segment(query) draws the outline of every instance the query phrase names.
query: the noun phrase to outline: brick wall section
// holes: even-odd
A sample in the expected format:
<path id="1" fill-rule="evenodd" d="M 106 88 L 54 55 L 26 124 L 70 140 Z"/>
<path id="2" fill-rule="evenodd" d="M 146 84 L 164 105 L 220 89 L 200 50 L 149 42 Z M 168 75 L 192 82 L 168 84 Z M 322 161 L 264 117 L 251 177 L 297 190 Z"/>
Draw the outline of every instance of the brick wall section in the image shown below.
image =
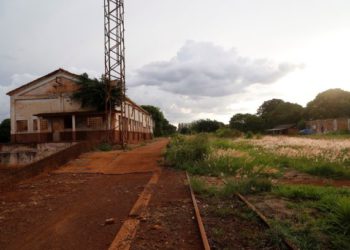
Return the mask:
<path id="1" fill-rule="evenodd" d="M 347 130 L 348 132 L 350 129 L 350 119 L 348 118 L 339 118 L 337 119 L 331 119 L 319 120 L 309 121 L 306 123 L 308 128 L 314 129 L 317 133 L 321 133 L 323 127 L 323 132 L 345 131 Z"/>
<path id="2" fill-rule="evenodd" d="M 81 154 L 92 150 L 96 146 L 98 145 L 99 141 L 91 141 L 89 142 L 84 142 L 78 143 L 68 148 L 58 152 L 50 156 L 43 159 L 20 168 L 14 168 L 0 169 L 0 189 L 9 189 L 14 183 L 18 182 L 27 178 L 33 177 L 43 172 L 54 170 L 68 162 L 76 158 Z"/>
<path id="3" fill-rule="evenodd" d="M 11 135 L 11 139 L 12 143 L 44 143 L 53 142 L 53 137 L 51 133 L 32 133 L 30 134 L 15 134 Z M 75 137 L 75 141 L 84 141 L 97 140 L 101 141 L 106 140 L 106 131 L 102 130 L 99 131 L 95 130 L 93 131 L 77 131 Z M 128 144 L 137 144 L 143 141 L 147 140 L 151 140 L 153 137 L 153 133 L 132 132 L 128 132 Z M 69 142 L 74 141 L 72 132 L 60 132 L 60 142 Z M 114 143 L 118 144 L 121 140 L 120 131 L 110 130 L 110 137 L 114 139 Z"/>

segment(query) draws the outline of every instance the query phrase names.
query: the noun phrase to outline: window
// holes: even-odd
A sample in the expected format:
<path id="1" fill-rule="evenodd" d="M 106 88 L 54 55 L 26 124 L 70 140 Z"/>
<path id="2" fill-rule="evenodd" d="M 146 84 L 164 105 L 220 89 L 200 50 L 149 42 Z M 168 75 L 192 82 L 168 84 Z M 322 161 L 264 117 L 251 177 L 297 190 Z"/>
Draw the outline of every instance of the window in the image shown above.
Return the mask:
<path id="1" fill-rule="evenodd" d="M 48 131 L 48 120 L 44 119 L 40 119 L 40 127 L 40 131 Z M 38 131 L 38 125 L 39 121 L 38 119 L 34 119 L 36 120 L 33 120 L 33 131 Z"/>
<path id="2" fill-rule="evenodd" d="M 37 131 L 38 129 L 38 120 L 36 119 L 34 120 L 33 121 L 33 131 Z"/>
<path id="3" fill-rule="evenodd" d="M 64 117 L 64 128 L 67 129 L 72 129 L 72 117 L 68 116 L 69 117 Z"/>
<path id="4" fill-rule="evenodd" d="M 89 128 L 97 129 L 98 128 L 102 128 L 103 126 L 103 121 L 102 117 L 88 117 L 87 120 L 87 124 Z"/>
<path id="5" fill-rule="evenodd" d="M 26 120 L 20 120 L 16 121 L 16 124 L 17 132 L 27 132 L 28 130 L 28 121 Z"/>
<path id="6" fill-rule="evenodd" d="M 40 122 L 40 127 L 41 131 L 48 131 L 49 127 L 49 124 L 47 119 L 41 119 Z"/>

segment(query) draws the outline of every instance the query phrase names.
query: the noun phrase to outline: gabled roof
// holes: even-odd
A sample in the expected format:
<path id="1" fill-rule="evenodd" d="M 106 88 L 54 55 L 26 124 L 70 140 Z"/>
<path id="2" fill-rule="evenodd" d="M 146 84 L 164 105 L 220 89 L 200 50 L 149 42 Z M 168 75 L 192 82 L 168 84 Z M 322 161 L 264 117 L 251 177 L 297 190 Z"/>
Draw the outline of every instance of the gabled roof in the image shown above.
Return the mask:
<path id="1" fill-rule="evenodd" d="M 279 125 L 275 127 L 272 129 L 268 129 L 268 131 L 278 131 L 292 128 L 296 127 L 296 124 L 282 124 L 284 125 Z"/>
<path id="2" fill-rule="evenodd" d="M 13 95 L 19 91 L 23 90 L 34 85 L 39 82 L 43 80 L 51 77 L 59 73 L 64 73 L 69 75 L 73 77 L 79 77 L 79 75 L 72 73 L 64 69 L 60 68 L 42 77 L 36 79 L 13 90 L 6 94 L 10 96 Z M 128 97 L 126 95 L 126 100 L 130 102 L 133 105 L 137 107 L 145 113 L 150 115 L 148 111 L 144 109 L 133 101 Z"/>
<path id="3" fill-rule="evenodd" d="M 127 96 L 126 97 L 126 101 L 130 102 L 132 104 L 137 107 L 142 111 L 149 115 L 151 114 L 146 110 L 137 104 L 133 101 Z"/>
<path id="4" fill-rule="evenodd" d="M 72 76 L 73 77 L 77 77 L 79 76 L 75 74 L 65 70 L 61 68 L 59 68 L 59 69 L 52 72 L 44 76 L 34 80 L 15 89 L 6 94 L 10 96 L 16 93 L 21 90 L 25 89 L 34 85 L 40 81 L 44 80 L 45 79 L 49 78 L 59 73 L 64 73 Z"/>

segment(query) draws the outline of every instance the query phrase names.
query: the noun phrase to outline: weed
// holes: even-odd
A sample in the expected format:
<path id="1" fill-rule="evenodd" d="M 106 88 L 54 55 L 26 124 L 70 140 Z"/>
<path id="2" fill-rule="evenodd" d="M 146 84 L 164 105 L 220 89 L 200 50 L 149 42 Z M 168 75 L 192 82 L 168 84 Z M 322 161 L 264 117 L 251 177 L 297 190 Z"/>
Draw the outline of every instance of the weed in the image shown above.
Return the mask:
<path id="1" fill-rule="evenodd" d="M 223 236 L 225 232 L 224 231 L 222 228 L 218 228 L 214 227 L 213 229 L 212 227 L 212 232 L 215 237 L 219 237 Z"/>
<path id="2" fill-rule="evenodd" d="M 251 139 L 255 136 L 254 135 L 251 131 L 249 131 L 245 134 L 245 138 L 247 139 Z"/>
<path id="3" fill-rule="evenodd" d="M 224 218 L 228 217 L 234 214 L 233 209 L 231 207 L 227 206 L 222 206 L 224 207 L 216 207 L 215 210 L 212 211 L 217 217 Z"/>
<path id="4" fill-rule="evenodd" d="M 259 140 L 262 139 L 263 136 L 259 133 L 258 132 L 255 136 L 255 138 Z"/>
<path id="5" fill-rule="evenodd" d="M 166 157 L 167 163 L 175 167 L 183 169 L 185 164 L 203 160 L 209 153 L 210 149 L 207 135 L 201 134 L 194 137 L 186 138 L 180 136 L 174 137 L 170 144 L 166 153 Z"/>
<path id="6" fill-rule="evenodd" d="M 221 149 L 232 149 L 233 147 L 233 143 L 231 141 L 223 139 L 218 139 L 220 140 L 215 140 L 211 142 L 211 144 L 214 148 Z"/>
<path id="7" fill-rule="evenodd" d="M 97 146 L 97 149 L 101 151 L 108 152 L 106 151 L 111 151 L 113 150 L 113 146 L 107 143 L 101 143 L 101 144 Z"/>
<path id="8" fill-rule="evenodd" d="M 207 189 L 207 187 L 205 183 L 201 180 L 198 178 L 191 178 L 191 186 L 194 192 L 198 194 L 202 194 L 206 193 Z"/>
<path id="9" fill-rule="evenodd" d="M 320 201 L 321 199 L 324 204 L 332 203 L 335 200 L 329 200 L 333 197 L 334 199 L 340 195 L 346 196 L 350 196 L 350 190 L 345 188 L 324 187 L 320 187 L 307 185 L 281 185 L 274 188 L 273 191 L 274 194 L 280 196 L 291 199 L 300 200 L 309 200 Z"/>
<path id="10" fill-rule="evenodd" d="M 333 235 L 332 239 L 332 243 L 335 249 L 345 249 L 350 246 L 350 197 L 342 197 L 337 199 L 337 200 L 330 209 L 331 213 L 327 218 L 326 221 L 328 225 L 328 233 Z"/>
<path id="11" fill-rule="evenodd" d="M 191 177 L 190 182 L 191 182 L 191 186 L 194 192 L 195 193 L 201 195 L 216 196 L 219 192 L 218 188 L 217 188 L 214 186 L 210 186 L 200 179 L 195 177 Z"/>
<path id="12" fill-rule="evenodd" d="M 227 128 L 221 128 L 217 130 L 215 134 L 217 137 L 224 138 L 237 138 L 242 136 L 242 134 L 239 130 Z"/>
<path id="13" fill-rule="evenodd" d="M 222 195 L 225 196 L 232 196 L 233 194 L 238 192 L 242 194 L 246 194 L 263 192 L 267 192 L 271 191 L 272 187 L 272 184 L 270 180 L 265 178 L 248 178 L 250 179 L 246 179 L 238 181 L 230 181 L 226 184 L 222 190 Z"/>

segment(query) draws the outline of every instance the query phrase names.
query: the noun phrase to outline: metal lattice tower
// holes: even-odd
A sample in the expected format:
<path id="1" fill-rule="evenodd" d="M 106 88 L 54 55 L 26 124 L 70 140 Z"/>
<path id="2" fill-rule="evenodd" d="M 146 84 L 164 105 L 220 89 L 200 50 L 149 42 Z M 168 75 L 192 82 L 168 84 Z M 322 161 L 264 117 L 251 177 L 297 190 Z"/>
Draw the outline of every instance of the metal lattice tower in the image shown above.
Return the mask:
<path id="1" fill-rule="evenodd" d="M 127 140 L 127 126 L 125 110 L 126 93 L 125 80 L 125 52 L 124 35 L 125 31 L 124 26 L 124 0 L 104 0 L 104 4 L 105 46 L 105 73 L 107 93 L 106 104 L 106 115 L 109 111 L 108 120 L 108 130 L 111 130 L 115 126 L 112 126 L 111 114 L 114 107 L 108 106 L 107 104 L 111 98 L 110 94 L 113 87 L 120 87 L 122 92 L 121 105 L 121 117 L 120 122 L 121 142 L 123 147 L 125 147 Z M 118 86 L 114 86 L 113 82 Z"/>

